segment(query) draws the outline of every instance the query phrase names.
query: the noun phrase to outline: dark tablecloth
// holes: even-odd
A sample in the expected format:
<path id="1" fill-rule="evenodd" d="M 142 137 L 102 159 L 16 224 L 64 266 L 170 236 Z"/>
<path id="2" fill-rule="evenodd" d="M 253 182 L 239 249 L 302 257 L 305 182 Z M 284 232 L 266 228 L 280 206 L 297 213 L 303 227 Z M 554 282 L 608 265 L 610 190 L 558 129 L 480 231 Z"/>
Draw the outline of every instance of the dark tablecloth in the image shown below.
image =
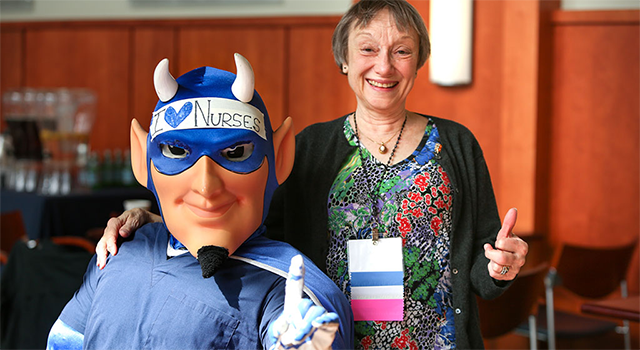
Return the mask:
<path id="1" fill-rule="evenodd" d="M 91 192 L 52 196 L 5 190 L 0 191 L 0 211 L 5 212 L 17 210 L 21 211 L 27 233 L 30 239 L 40 239 L 63 235 L 84 236 L 89 229 L 105 227 L 108 220 L 111 216 L 120 214 L 123 210 L 123 201 L 127 199 L 148 199 L 152 201 L 152 211 L 158 213 L 156 201 L 152 193 L 143 187 L 132 187 L 95 190 Z"/>
<path id="2" fill-rule="evenodd" d="M 78 247 L 57 245 L 47 240 L 41 240 L 35 248 L 28 248 L 26 242 L 21 241 L 17 242 L 11 251 L 8 263 L 2 269 L 2 277 L 0 281 L 1 302 L 0 309 L 1 320 L 0 339 L 0 349 L 44 349 L 50 328 L 58 317 L 63 308 L 82 282 L 84 273 L 93 254 Z"/>

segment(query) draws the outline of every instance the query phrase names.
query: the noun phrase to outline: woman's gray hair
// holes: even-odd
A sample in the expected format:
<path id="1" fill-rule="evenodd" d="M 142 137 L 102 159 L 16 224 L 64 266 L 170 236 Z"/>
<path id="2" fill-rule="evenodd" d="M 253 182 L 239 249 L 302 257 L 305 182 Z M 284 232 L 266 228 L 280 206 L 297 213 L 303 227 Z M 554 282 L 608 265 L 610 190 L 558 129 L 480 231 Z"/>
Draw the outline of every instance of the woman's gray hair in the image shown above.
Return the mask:
<path id="1" fill-rule="evenodd" d="M 347 63 L 348 44 L 348 40 L 351 29 L 357 27 L 366 27 L 375 16 L 383 9 L 388 9 L 395 20 L 398 29 L 409 32 L 412 28 L 417 33 L 419 41 L 418 69 L 422 67 L 430 55 L 430 44 L 428 32 L 421 16 L 417 10 L 405 0 L 361 0 L 352 6 L 341 19 L 333 33 L 332 42 L 332 47 L 335 61 L 342 73 L 342 65 Z"/>

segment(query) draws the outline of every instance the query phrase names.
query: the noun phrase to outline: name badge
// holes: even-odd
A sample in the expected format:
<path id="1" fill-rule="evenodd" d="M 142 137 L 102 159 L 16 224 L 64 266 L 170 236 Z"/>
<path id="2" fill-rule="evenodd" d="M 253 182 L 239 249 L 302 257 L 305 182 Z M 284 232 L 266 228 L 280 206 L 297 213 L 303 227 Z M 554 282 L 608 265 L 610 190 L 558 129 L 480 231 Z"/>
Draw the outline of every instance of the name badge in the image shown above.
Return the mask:
<path id="1" fill-rule="evenodd" d="M 351 286 L 351 303 L 355 321 L 402 321 L 404 308 L 404 269 L 402 249 L 402 238 L 383 238 L 378 240 L 376 245 L 370 240 L 349 240 L 348 245 L 348 257 Z"/>

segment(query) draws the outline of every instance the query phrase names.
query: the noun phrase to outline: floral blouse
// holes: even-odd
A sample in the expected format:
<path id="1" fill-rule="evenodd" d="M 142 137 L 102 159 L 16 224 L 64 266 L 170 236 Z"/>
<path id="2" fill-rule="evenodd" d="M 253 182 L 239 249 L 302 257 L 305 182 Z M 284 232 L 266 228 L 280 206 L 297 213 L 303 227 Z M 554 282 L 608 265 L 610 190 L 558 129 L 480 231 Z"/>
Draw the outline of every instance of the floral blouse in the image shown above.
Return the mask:
<path id="1" fill-rule="evenodd" d="M 433 121 L 429 119 L 422 141 L 413 154 L 402 161 L 389 167 L 379 161 L 365 148 L 361 146 L 347 159 L 331 188 L 328 205 L 330 242 L 327 260 L 327 274 L 350 299 L 350 277 L 348 269 L 347 241 L 358 239 L 371 239 L 371 225 L 377 212 L 382 237 L 402 237 L 404 266 L 404 321 L 355 321 L 355 348 L 364 349 L 455 349 L 455 335 L 450 266 L 450 245 L 452 221 L 453 195 L 449 178 L 442 167 L 437 161 L 441 146 L 437 129 Z M 360 145 L 347 119 L 345 119 L 344 130 L 345 136 L 353 146 Z"/>

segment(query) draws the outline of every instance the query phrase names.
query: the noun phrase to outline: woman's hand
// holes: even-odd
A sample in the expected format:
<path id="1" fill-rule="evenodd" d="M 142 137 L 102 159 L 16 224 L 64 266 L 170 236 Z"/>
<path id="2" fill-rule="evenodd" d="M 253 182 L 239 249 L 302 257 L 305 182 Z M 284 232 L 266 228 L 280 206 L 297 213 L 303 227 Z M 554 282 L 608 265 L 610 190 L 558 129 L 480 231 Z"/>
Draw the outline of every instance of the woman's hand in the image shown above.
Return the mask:
<path id="1" fill-rule="evenodd" d="M 111 218 L 108 222 L 103 235 L 96 245 L 97 265 L 100 269 L 104 268 L 108 254 L 116 255 L 118 250 L 117 240 L 119 235 L 126 238 L 138 228 L 147 223 L 156 222 L 161 222 L 161 217 L 148 211 L 138 208 L 124 211 L 120 216 Z"/>
<path id="2" fill-rule="evenodd" d="M 512 231 L 517 219 L 517 209 L 511 208 L 507 213 L 503 221 L 503 225 L 496 238 L 495 248 L 488 244 L 484 244 L 485 255 L 490 261 L 488 265 L 488 270 L 491 277 L 497 280 L 511 281 L 515 278 L 526 261 L 526 256 L 528 252 L 528 244 L 520 238 L 515 235 Z"/>

